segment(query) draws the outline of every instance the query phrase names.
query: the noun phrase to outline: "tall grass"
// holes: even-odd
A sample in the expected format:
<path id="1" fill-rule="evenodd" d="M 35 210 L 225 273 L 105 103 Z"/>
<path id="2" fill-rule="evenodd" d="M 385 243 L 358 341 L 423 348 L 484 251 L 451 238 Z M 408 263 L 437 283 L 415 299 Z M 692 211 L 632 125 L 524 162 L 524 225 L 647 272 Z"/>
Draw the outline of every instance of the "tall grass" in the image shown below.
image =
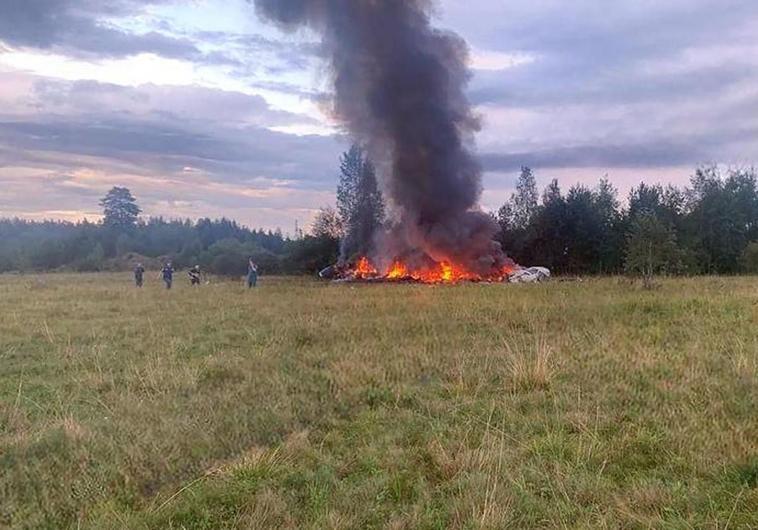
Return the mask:
<path id="1" fill-rule="evenodd" d="M 533 346 L 530 347 L 526 345 L 514 350 L 508 342 L 504 343 L 508 354 L 512 389 L 519 391 L 547 390 L 553 377 L 552 350 L 544 336 L 533 337 Z"/>
<path id="2" fill-rule="evenodd" d="M 181 282 L 170 293 L 152 283 L 142 290 L 133 289 L 127 276 L 112 275 L 0 276 L 0 527 L 23 528 L 590 528 L 758 528 L 758 283 L 755 278 L 664 279 L 655 291 L 643 291 L 612 279 L 549 285 L 339 286 L 304 280 L 265 279 L 257 290 L 248 291 L 239 283 L 220 282 L 193 289 Z"/>

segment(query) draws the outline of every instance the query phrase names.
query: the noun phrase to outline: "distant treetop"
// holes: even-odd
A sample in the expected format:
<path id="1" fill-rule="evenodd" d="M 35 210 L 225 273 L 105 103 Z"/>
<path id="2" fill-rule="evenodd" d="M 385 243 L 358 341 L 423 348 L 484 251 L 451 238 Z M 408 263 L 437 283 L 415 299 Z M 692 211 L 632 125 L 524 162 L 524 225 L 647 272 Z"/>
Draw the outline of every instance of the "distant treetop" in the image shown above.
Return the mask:
<path id="1" fill-rule="evenodd" d="M 136 225 L 139 215 L 142 211 L 138 205 L 136 200 L 128 188 L 122 187 L 113 187 L 100 202 L 100 206 L 103 207 L 103 212 L 104 216 L 103 223 L 107 226 L 118 228 L 132 228 Z"/>

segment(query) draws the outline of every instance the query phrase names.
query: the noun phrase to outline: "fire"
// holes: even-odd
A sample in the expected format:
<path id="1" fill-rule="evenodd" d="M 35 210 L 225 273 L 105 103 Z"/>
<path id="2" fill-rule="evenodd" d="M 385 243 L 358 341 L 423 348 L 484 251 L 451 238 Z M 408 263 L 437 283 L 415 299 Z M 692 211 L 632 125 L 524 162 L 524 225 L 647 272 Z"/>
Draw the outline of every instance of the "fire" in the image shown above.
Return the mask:
<path id="1" fill-rule="evenodd" d="M 407 268 L 405 264 L 401 261 L 395 260 L 388 271 L 386 275 L 387 279 L 394 280 L 401 279 L 409 277 L 409 273 Z"/>
<path id="2" fill-rule="evenodd" d="M 453 280 L 455 276 L 453 268 L 448 262 L 444 262 L 440 264 L 441 272 L 441 276 L 442 281 L 448 282 Z"/>
<path id="3" fill-rule="evenodd" d="M 503 277 L 507 277 L 511 275 L 521 268 L 514 264 L 515 265 L 507 265 L 503 267 L 502 272 Z"/>
<path id="4" fill-rule="evenodd" d="M 351 271 L 353 279 L 375 279 L 391 281 L 408 281 L 432 284 L 444 283 L 448 284 L 466 281 L 502 281 L 513 272 L 510 267 L 506 267 L 502 270 L 488 276 L 482 276 L 471 272 L 449 261 L 443 261 L 422 268 L 412 269 L 406 263 L 399 259 L 394 260 L 388 268 L 382 273 L 372 264 L 368 258 L 362 257 Z"/>
<path id="5" fill-rule="evenodd" d="M 355 267 L 354 271 L 356 278 L 364 279 L 378 276 L 378 272 L 366 257 L 362 257 L 358 262 Z"/>

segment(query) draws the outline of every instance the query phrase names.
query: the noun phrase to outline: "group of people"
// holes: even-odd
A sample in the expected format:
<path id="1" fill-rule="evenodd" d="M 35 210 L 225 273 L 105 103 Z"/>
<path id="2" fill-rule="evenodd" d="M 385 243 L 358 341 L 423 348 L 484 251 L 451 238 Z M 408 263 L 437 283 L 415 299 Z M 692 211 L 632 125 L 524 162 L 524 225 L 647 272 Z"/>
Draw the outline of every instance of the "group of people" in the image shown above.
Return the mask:
<path id="1" fill-rule="evenodd" d="M 167 289 L 171 289 L 173 284 L 173 279 L 175 270 L 170 260 L 161 267 L 160 275 Z M 248 270 L 246 278 L 248 288 L 252 288 L 257 286 L 258 274 L 258 267 L 251 257 L 248 263 Z M 191 286 L 200 286 L 202 275 L 198 264 L 188 270 L 188 276 Z M 135 285 L 139 288 L 143 287 L 145 270 L 144 266 L 139 262 L 134 270 L 134 275 Z"/>

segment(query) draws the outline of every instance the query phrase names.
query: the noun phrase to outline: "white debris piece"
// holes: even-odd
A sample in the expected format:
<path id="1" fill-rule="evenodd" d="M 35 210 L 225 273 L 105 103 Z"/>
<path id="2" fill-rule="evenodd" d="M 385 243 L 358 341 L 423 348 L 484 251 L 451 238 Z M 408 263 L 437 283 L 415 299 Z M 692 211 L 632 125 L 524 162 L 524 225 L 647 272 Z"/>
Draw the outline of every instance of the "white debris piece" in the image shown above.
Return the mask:
<path id="1" fill-rule="evenodd" d="M 537 283 L 549 280 L 551 277 L 551 271 L 544 267 L 531 267 L 518 270 L 509 276 L 509 282 L 514 283 Z"/>

